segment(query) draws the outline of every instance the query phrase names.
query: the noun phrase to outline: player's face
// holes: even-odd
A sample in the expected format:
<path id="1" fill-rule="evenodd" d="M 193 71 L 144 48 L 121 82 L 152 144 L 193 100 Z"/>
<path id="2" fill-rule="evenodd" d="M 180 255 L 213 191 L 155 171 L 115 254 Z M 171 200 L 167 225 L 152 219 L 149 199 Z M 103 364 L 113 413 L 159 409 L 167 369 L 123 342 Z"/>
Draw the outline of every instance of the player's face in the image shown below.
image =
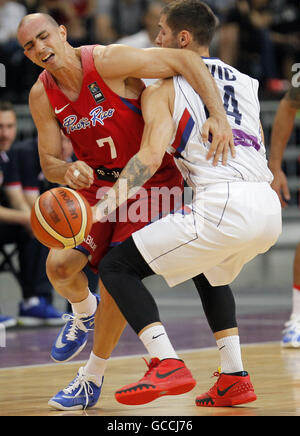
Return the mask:
<path id="1" fill-rule="evenodd" d="M 19 31 L 18 36 L 19 41 L 24 49 L 24 54 L 35 64 L 50 71 L 54 71 L 62 66 L 64 55 L 64 50 L 66 39 L 66 34 L 64 26 L 57 27 L 48 22 L 44 19 L 36 19 L 30 21 L 23 25 Z"/>
<path id="2" fill-rule="evenodd" d="M 16 122 L 16 116 L 14 112 L 9 110 L 5 111 L 0 111 L 0 151 L 8 151 L 10 147 L 14 141 L 16 137 L 16 129 L 17 131 Z"/>
<path id="3" fill-rule="evenodd" d="M 180 46 L 176 37 L 173 33 L 171 29 L 166 22 L 166 17 L 165 15 L 161 15 L 159 23 L 159 26 L 160 30 L 157 36 L 155 41 L 157 45 L 163 48 L 180 48 Z"/>

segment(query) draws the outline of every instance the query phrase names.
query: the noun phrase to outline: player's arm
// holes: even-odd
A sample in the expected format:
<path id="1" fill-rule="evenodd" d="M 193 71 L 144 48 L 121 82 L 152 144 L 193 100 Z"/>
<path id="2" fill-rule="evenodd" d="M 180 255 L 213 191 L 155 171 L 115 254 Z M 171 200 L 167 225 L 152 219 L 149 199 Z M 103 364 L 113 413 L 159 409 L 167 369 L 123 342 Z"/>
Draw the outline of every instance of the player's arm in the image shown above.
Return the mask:
<path id="1" fill-rule="evenodd" d="M 280 103 L 275 116 L 271 135 L 271 139 L 269 159 L 269 167 L 273 174 L 274 178 L 272 185 L 273 189 L 277 192 L 282 205 L 284 208 L 290 198 L 290 194 L 286 177 L 282 169 L 282 162 L 285 150 L 293 129 L 295 117 L 297 112 L 300 108 L 300 88 L 292 87 L 286 94 Z"/>
<path id="2" fill-rule="evenodd" d="M 228 122 L 219 91 L 215 82 L 208 70 L 205 64 L 199 55 L 190 50 L 185 50 L 161 48 L 138 49 L 120 45 L 112 45 L 105 48 L 97 49 L 95 57 L 95 64 L 97 69 L 103 77 L 108 79 L 119 78 L 127 79 L 128 77 L 145 78 L 168 78 L 177 75 L 183 75 L 197 93 L 201 96 L 210 114 L 210 117 L 205 126 L 203 134 L 203 141 L 207 143 L 210 132 L 213 138 L 208 158 L 211 158 L 217 151 L 217 158 L 213 160 L 215 164 L 224 148 L 230 147 L 232 155 L 235 156 L 235 150 L 231 128 Z"/>
<path id="3" fill-rule="evenodd" d="M 37 81 L 31 90 L 29 97 L 29 103 L 32 116 L 38 132 L 38 145 L 41 167 L 47 180 L 53 183 L 66 184 L 74 189 L 89 188 L 93 182 L 93 170 L 84 161 L 78 161 L 71 163 L 66 162 L 62 157 L 63 149 L 60 128 L 41 81 Z M 79 171 L 79 176 L 74 175 L 75 170 Z"/>
<path id="4" fill-rule="evenodd" d="M 143 135 L 140 150 L 129 161 L 120 175 L 118 180 L 107 194 L 105 199 L 99 201 L 97 205 L 93 207 L 94 221 L 99 221 L 105 216 L 111 213 L 129 198 L 136 194 L 141 187 L 151 178 L 160 167 L 167 148 L 171 141 L 175 129 L 175 125 L 171 114 L 172 110 L 170 106 L 170 93 L 173 88 L 171 79 L 161 84 L 156 84 L 147 88 L 142 95 L 142 110 L 145 123 Z"/>

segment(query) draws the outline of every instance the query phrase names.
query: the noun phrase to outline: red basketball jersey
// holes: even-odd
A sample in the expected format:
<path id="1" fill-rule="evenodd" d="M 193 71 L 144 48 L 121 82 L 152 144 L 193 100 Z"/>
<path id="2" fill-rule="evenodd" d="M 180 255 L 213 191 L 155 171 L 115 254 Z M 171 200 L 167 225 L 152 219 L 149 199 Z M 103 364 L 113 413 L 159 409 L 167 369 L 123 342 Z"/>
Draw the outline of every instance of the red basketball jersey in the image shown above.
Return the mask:
<path id="1" fill-rule="evenodd" d="M 83 71 L 83 81 L 80 93 L 75 103 L 68 99 L 59 88 L 51 74 L 45 70 L 41 73 L 40 78 L 45 88 L 47 95 L 62 129 L 72 142 L 75 155 L 80 160 L 84 161 L 93 168 L 99 177 L 95 176 L 95 185 L 100 186 L 111 186 L 115 180 L 101 180 L 101 171 L 111 170 L 113 174 L 123 169 L 131 157 L 139 151 L 144 125 L 141 109 L 141 99 L 129 99 L 121 97 L 111 90 L 105 83 L 95 68 L 93 57 L 93 52 L 95 45 L 81 47 L 81 59 Z M 181 185 L 181 176 L 171 156 L 166 154 L 160 169 L 144 187 L 169 185 L 171 178 L 174 185 Z M 173 171 L 177 174 L 175 180 Z"/>

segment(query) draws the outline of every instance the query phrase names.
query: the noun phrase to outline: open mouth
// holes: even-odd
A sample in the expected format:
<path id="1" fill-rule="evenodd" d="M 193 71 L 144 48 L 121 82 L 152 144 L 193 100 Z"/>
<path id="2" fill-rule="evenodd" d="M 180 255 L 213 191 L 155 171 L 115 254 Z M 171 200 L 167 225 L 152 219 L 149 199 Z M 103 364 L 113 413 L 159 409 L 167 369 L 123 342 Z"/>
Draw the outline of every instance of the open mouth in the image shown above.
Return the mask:
<path id="1" fill-rule="evenodd" d="M 46 63 L 51 59 L 55 56 L 54 55 L 53 53 L 50 53 L 47 55 L 43 58 L 42 57 L 42 62 L 45 63 Z"/>

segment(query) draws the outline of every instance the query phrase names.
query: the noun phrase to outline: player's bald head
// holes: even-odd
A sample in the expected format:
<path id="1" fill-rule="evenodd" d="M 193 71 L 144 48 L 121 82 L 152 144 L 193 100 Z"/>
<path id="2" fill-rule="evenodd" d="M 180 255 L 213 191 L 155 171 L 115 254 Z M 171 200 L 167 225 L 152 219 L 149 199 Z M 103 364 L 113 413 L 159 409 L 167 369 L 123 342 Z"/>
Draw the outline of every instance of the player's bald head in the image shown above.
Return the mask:
<path id="1" fill-rule="evenodd" d="M 56 21 L 51 15 L 43 13 L 32 13 L 34 14 L 29 14 L 23 17 L 20 22 L 18 26 L 18 33 L 19 35 L 20 30 L 29 25 L 31 25 L 35 22 L 45 23 L 51 26 L 58 28 L 60 26 L 59 25 Z"/>

